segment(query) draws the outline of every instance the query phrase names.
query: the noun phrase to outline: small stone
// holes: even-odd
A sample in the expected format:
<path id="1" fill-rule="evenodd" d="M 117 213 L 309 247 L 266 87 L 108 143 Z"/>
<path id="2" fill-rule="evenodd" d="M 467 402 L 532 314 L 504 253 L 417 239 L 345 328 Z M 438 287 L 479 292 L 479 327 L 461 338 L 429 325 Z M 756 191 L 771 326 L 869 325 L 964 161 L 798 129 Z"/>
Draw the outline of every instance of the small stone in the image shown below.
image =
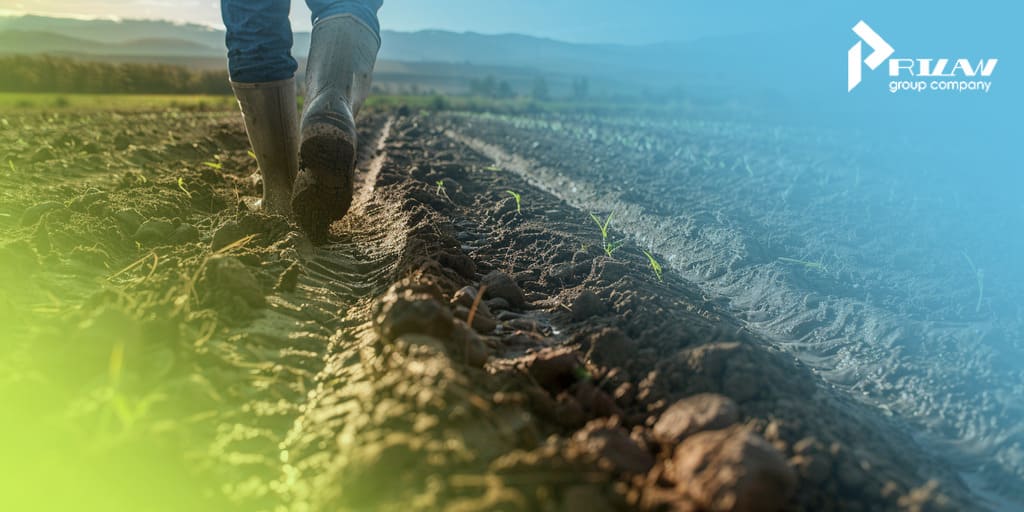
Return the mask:
<path id="1" fill-rule="evenodd" d="M 672 444 L 680 442 L 686 437 L 701 431 L 722 429 L 730 426 L 739 420 L 739 409 L 735 402 L 724 396 L 711 393 L 701 393 L 676 402 L 662 413 L 652 430 L 653 437 L 660 442 Z"/>

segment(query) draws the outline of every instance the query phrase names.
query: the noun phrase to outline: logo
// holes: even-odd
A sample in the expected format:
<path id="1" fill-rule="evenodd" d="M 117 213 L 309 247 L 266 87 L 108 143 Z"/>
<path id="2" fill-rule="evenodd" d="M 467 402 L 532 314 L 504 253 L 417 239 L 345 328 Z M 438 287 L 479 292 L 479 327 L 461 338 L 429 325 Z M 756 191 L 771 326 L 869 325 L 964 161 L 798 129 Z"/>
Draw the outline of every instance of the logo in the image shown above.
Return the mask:
<path id="1" fill-rule="evenodd" d="M 887 86 L 892 94 L 903 91 L 923 92 L 928 91 L 976 91 L 989 92 L 993 81 L 979 79 L 991 77 L 998 62 L 995 58 L 972 60 L 965 58 L 891 58 L 895 52 L 894 48 L 861 19 L 851 30 L 862 40 L 856 42 L 848 51 L 848 93 L 861 84 L 864 65 L 873 71 L 888 60 L 888 74 L 892 79 Z M 865 59 L 863 53 L 865 44 L 873 51 Z M 912 77 L 916 80 L 898 80 L 902 77 Z"/>
<path id="2" fill-rule="evenodd" d="M 852 29 L 873 51 L 866 59 L 862 59 L 862 42 L 858 41 L 848 50 L 848 92 L 853 90 L 862 80 L 862 62 L 872 70 L 876 69 L 880 65 L 894 53 L 893 47 L 889 44 L 861 19 Z"/>

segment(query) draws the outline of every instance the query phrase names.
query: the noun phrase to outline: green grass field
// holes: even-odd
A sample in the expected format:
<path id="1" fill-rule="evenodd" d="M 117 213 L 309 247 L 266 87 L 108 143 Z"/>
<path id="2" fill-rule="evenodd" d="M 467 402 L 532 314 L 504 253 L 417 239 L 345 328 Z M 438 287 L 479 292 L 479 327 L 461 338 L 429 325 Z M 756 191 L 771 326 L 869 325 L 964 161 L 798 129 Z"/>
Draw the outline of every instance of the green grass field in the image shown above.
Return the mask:
<path id="1" fill-rule="evenodd" d="M 229 96 L 195 95 L 91 94 L 39 93 L 22 93 L 0 92 L 0 111 L 5 112 L 57 111 L 78 112 L 117 111 L 142 111 L 176 109 L 187 110 L 221 110 L 231 108 L 236 108 L 234 99 Z"/>
<path id="2" fill-rule="evenodd" d="M 539 101 L 526 97 L 499 99 L 469 96 L 414 95 L 371 95 L 366 102 L 367 107 L 394 108 L 403 106 L 414 111 L 436 111 L 447 110 L 517 114 L 556 112 L 586 113 L 610 115 L 621 114 L 646 115 L 694 115 L 694 107 L 686 102 L 675 104 L 659 104 L 640 102 L 622 103 L 599 99 L 580 101 L 557 100 Z M 60 112 L 130 112 L 175 110 L 186 111 L 220 111 L 238 109 L 235 99 L 228 95 L 121 94 L 34 93 L 0 92 L 0 113 Z M 715 113 L 721 113 L 721 109 L 715 109 Z"/>

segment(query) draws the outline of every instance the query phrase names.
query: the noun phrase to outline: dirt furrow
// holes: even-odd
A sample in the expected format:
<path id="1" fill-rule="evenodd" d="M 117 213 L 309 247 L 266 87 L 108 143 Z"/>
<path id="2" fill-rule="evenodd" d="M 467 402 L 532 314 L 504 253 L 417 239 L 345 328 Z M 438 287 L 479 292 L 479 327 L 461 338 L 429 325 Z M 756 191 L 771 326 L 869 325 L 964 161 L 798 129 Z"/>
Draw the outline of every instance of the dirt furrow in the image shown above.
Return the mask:
<path id="1" fill-rule="evenodd" d="M 139 163 L 124 160 L 111 170 L 124 178 L 83 190 L 47 181 L 56 203 L 35 211 L 30 193 L 8 209 L 19 218 L 3 221 L 0 276 L 21 285 L 3 299 L 18 308 L 5 313 L 21 335 L 3 346 L 5 373 L 0 388 L 22 419 L 16 438 L 34 430 L 38 441 L 66 438 L 79 441 L 20 446 L 13 459 L 30 462 L 26 476 L 56 465 L 68 472 L 43 481 L 65 488 L 60 504 L 116 504 L 145 508 L 240 510 L 548 510 L 560 512 L 626 510 L 786 510 L 972 509 L 963 485 L 888 423 L 826 387 L 805 367 L 776 351 L 669 266 L 656 273 L 637 246 L 605 252 L 587 213 L 562 199 L 567 182 L 538 181 L 538 169 L 474 142 L 427 113 L 370 112 L 362 118 L 359 184 L 354 209 L 333 227 L 327 244 L 315 246 L 286 219 L 246 210 L 244 197 L 258 194 L 242 125 L 235 113 L 183 120 L 168 142 L 141 116 L 124 129 L 138 137 L 123 139 Z M 46 501 L 46 489 L 24 485 L 20 490 L 32 504 Z M 71 410 L 74 423 L 48 423 Z"/>
<path id="2" fill-rule="evenodd" d="M 519 173 L 532 183 L 587 211 L 614 212 L 614 225 L 638 244 L 665 256 L 666 265 L 701 286 L 720 305 L 754 331 L 791 352 L 853 398 L 901 418 L 918 443 L 959 469 L 975 486 L 976 491 L 999 503 L 1001 498 L 988 494 L 993 489 L 1012 497 L 1021 494 L 1015 470 L 1020 436 L 1008 422 L 1014 415 L 1012 377 L 994 372 L 995 346 L 968 344 L 973 338 L 998 338 L 1000 327 L 986 323 L 922 321 L 872 299 L 873 289 L 851 284 L 849 296 L 826 296 L 816 291 L 821 283 L 839 278 L 811 267 L 816 263 L 773 257 L 755 237 L 775 229 L 725 210 L 709 218 L 706 203 L 660 207 L 653 200 L 667 193 L 658 188 L 647 188 L 642 181 L 623 183 L 601 172 L 616 172 L 617 166 L 644 165 L 641 158 L 601 163 L 592 169 L 580 164 L 594 144 L 566 142 L 554 154 L 537 151 L 542 160 L 532 160 L 509 148 L 535 148 L 543 139 L 532 132 L 514 129 L 511 122 L 460 117 L 450 125 L 453 136 L 494 159 L 497 165 Z M 929 353 L 960 353 L 953 370 L 936 368 Z M 713 190 L 710 194 L 728 194 L 729 187 Z M 498 136 L 509 137 L 509 144 L 496 143 Z M 649 173 L 668 172 L 656 166 Z M 716 176 L 726 171 L 709 168 Z M 778 231 L 780 239 L 792 235 Z M 468 122 L 473 130 L 460 128 Z M 995 423 L 983 418 L 1001 418 Z"/>

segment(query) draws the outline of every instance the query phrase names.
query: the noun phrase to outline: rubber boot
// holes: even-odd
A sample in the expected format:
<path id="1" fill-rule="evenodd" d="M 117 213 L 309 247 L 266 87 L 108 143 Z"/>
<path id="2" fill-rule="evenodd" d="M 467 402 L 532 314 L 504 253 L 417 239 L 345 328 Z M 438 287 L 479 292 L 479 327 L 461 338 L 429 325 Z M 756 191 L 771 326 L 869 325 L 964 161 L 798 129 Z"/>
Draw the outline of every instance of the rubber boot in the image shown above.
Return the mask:
<path id="1" fill-rule="evenodd" d="M 355 116 L 370 90 L 373 69 L 380 44 L 378 37 L 369 27 L 352 15 L 340 15 L 319 20 L 314 26 L 311 36 L 311 47 L 306 70 L 306 99 L 301 125 L 300 168 L 293 191 L 291 203 L 297 220 L 313 241 L 324 240 L 332 222 L 346 215 L 352 201 L 357 142 Z"/>
<path id="2" fill-rule="evenodd" d="M 242 112 L 248 137 L 259 167 L 263 184 L 263 195 L 257 207 L 271 213 L 291 216 L 291 206 L 292 187 L 298 172 L 298 114 L 295 78 L 267 83 L 232 83 L 232 87 Z"/>

